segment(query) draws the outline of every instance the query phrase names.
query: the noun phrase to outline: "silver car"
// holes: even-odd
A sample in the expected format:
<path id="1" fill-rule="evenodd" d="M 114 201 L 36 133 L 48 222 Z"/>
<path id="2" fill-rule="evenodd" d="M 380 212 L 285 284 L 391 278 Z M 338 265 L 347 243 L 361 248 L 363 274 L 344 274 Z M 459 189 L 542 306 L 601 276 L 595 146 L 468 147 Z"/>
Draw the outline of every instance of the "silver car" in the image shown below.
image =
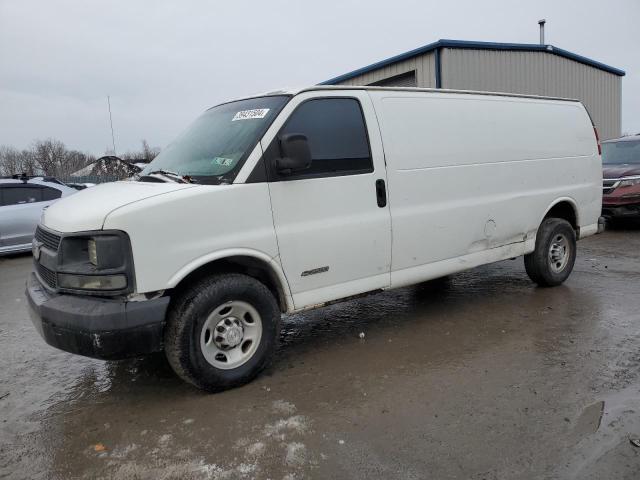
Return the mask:
<path id="1" fill-rule="evenodd" d="M 0 255 L 27 251 L 31 250 L 31 244 L 36 227 L 40 220 L 43 209 L 60 198 L 78 191 L 63 184 L 55 179 L 47 177 L 13 177 L 11 178 L 0 178 Z"/>

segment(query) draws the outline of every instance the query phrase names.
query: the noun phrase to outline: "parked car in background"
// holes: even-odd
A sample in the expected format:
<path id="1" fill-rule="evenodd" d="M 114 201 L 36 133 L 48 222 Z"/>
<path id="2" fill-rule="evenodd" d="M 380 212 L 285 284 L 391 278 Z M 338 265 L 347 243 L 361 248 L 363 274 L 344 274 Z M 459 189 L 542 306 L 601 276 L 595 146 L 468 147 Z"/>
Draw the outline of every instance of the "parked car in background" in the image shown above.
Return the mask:
<path id="1" fill-rule="evenodd" d="M 602 142 L 603 182 L 603 216 L 611 218 L 632 217 L 640 217 L 640 134 Z"/>
<path id="2" fill-rule="evenodd" d="M 21 177 L 15 176 L 7 178 L 0 178 L 0 255 L 28 251 L 32 249 L 32 240 L 43 209 L 62 197 L 75 193 L 77 190 L 71 188 L 51 177 Z"/>

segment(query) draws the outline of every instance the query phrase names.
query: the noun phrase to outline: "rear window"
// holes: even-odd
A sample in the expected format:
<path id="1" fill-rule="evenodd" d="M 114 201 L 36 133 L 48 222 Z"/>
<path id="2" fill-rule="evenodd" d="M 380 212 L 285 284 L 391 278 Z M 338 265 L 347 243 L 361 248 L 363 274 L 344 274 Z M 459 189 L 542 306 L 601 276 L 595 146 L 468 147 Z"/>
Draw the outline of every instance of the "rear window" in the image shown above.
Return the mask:
<path id="1" fill-rule="evenodd" d="M 61 197 L 62 192 L 59 190 L 53 188 L 47 187 L 42 187 L 42 200 L 44 201 L 48 201 L 58 199 Z"/>
<path id="2" fill-rule="evenodd" d="M 0 188 L 1 196 L 1 201 L 3 206 L 21 204 L 35 203 L 42 201 L 42 192 L 41 188 L 30 186 L 23 186 L 5 186 Z"/>

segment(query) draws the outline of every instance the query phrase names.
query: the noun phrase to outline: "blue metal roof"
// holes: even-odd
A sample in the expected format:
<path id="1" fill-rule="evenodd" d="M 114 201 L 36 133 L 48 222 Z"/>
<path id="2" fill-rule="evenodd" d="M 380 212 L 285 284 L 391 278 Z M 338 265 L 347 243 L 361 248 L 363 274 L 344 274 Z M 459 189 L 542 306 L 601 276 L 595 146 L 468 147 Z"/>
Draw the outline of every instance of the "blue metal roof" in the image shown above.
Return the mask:
<path id="1" fill-rule="evenodd" d="M 489 50 L 524 51 L 542 51 L 570 59 L 608 72 L 620 76 L 625 76 L 624 71 L 585 57 L 551 45 L 510 43 L 502 43 L 458 40 L 441 39 L 435 42 L 392 57 L 353 71 L 322 82 L 319 85 L 330 85 L 335 84 L 400 61 L 406 60 L 413 57 L 442 48 L 455 48 Z"/>

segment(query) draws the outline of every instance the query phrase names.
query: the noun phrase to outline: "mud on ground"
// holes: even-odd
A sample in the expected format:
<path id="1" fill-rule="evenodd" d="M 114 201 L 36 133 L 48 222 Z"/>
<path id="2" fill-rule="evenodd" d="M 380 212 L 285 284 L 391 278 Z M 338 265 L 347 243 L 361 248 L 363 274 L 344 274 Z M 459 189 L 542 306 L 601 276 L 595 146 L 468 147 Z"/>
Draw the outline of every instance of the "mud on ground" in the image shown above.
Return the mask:
<path id="1" fill-rule="evenodd" d="M 629 225 L 580 242 L 576 269 L 565 285 L 551 289 L 536 288 L 526 277 L 521 259 L 498 263 L 428 284 L 392 291 L 282 319 L 282 345 L 273 366 L 254 382 L 242 388 L 215 395 L 204 394 L 176 379 L 162 356 L 121 362 L 100 362 L 60 352 L 44 344 L 29 321 L 25 307 L 24 282 L 32 262 L 28 255 L 0 259 L 0 478 L 18 479 L 121 478 L 156 479 L 299 478 L 393 479 L 456 478 L 487 479 L 541 478 L 640 479 L 640 449 L 632 446 L 628 438 L 640 436 L 640 227 Z"/>

